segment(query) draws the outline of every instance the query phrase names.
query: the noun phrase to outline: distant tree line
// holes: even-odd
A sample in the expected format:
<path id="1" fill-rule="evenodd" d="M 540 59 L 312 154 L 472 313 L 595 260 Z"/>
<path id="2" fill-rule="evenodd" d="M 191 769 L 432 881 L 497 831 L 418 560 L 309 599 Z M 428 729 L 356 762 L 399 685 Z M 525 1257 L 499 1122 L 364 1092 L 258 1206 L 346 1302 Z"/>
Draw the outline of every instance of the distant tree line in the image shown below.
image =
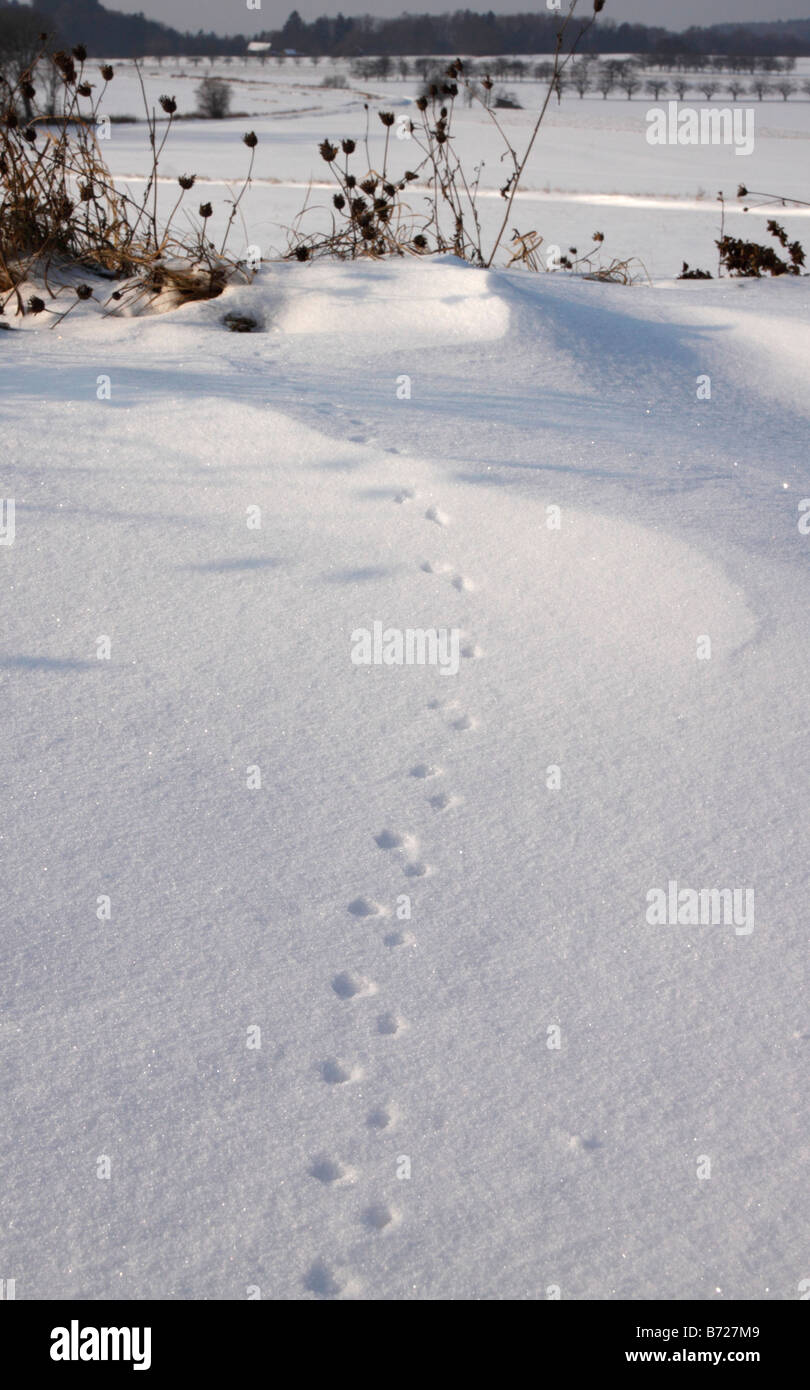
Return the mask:
<path id="1" fill-rule="evenodd" d="M 581 99 L 593 95 L 606 99 L 615 93 L 623 93 L 629 101 L 639 93 L 651 96 L 657 101 L 663 98 L 685 99 L 687 93 L 699 93 L 709 102 L 716 96 L 730 96 L 734 102 L 743 96 L 752 96 L 759 100 L 780 97 L 785 101 L 799 92 L 810 96 L 810 79 L 800 84 L 788 76 L 795 68 L 796 58 L 763 58 L 742 67 L 728 58 L 690 64 L 691 75 L 684 74 L 680 65 L 651 62 L 648 55 L 636 55 L 620 60 L 598 55 L 583 55 L 574 59 L 565 72 L 556 75 L 555 89 L 559 95 L 574 93 Z M 385 81 L 395 78 L 417 77 L 428 86 L 431 82 L 442 83 L 442 69 L 436 58 L 396 59 L 384 56 L 356 58 L 351 63 L 352 76 L 359 81 Z M 480 98 L 486 102 L 486 97 L 477 80 L 486 77 L 517 82 L 531 81 L 547 83 L 553 78 L 553 63 L 547 60 L 534 62 L 500 56 L 493 59 L 464 61 L 465 76 L 474 82 Z M 666 67 L 673 77 L 649 76 L 658 67 Z M 754 79 L 748 84 L 742 80 L 739 71 L 750 71 Z"/>
<path id="2" fill-rule="evenodd" d="M 325 16 L 308 23 L 294 10 L 280 29 L 256 34 L 252 37 L 272 43 L 273 56 L 288 54 L 310 58 L 322 57 L 479 56 L 534 54 L 552 52 L 560 21 L 559 13 L 545 11 L 508 15 L 461 10 L 443 15 L 405 14 L 390 18 Z M 183 33 L 143 16 L 108 10 L 97 0 L 35 0 L 33 7 L 0 0 L 0 46 L 11 43 L 14 31 L 45 31 L 69 46 L 82 41 L 92 56 L 117 57 L 230 56 L 244 54 L 247 42 L 243 34 L 225 37 L 209 32 Z M 681 33 L 642 24 L 616 23 L 603 15 L 587 36 L 583 51 L 590 54 L 635 54 L 646 57 L 648 66 L 696 70 L 720 62 L 731 63 L 730 71 L 763 71 L 763 60 L 810 55 L 810 21 L 693 27 Z"/>

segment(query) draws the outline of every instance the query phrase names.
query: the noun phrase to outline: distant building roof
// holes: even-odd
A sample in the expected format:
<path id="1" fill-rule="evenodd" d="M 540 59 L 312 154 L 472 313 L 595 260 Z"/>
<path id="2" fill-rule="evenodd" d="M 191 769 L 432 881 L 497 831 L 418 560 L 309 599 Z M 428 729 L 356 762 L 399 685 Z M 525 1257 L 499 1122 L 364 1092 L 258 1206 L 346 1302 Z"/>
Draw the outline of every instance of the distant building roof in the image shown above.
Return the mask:
<path id="1" fill-rule="evenodd" d="M 260 53 L 269 51 L 272 46 L 270 42 L 256 41 L 250 41 L 247 46 L 247 51 Z"/>

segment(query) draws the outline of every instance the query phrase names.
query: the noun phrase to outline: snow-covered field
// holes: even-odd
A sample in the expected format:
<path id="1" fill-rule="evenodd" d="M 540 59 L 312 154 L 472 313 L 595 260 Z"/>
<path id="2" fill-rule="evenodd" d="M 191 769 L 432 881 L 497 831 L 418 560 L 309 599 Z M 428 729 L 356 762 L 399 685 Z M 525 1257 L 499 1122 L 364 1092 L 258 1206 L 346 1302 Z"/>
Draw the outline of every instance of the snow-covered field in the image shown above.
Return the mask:
<path id="1" fill-rule="evenodd" d="M 733 236 L 766 239 L 765 222 L 775 211 L 743 213 L 736 187 L 805 199 L 810 162 L 810 97 L 799 93 L 787 101 L 741 96 L 736 109 L 753 111 L 754 152 L 741 156 L 729 145 L 658 146 L 647 143 L 647 111 L 666 104 L 640 92 L 630 102 L 619 91 L 605 101 L 596 93 L 581 100 L 569 91 L 549 111 L 515 202 L 513 222 L 520 232 L 538 231 L 547 247 L 591 249 L 593 232 L 603 232 L 605 259 L 637 257 L 651 277 L 675 277 L 684 261 L 716 272 L 720 211 L 716 196 L 721 190 L 727 200 L 726 229 Z M 416 77 L 358 86 L 340 64 L 337 73 L 353 84 L 345 91 L 319 87 L 324 78 L 336 74 L 336 65 L 214 65 L 210 73 L 231 83 L 233 109 L 248 115 L 223 122 L 180 122 L 167 145 L 161 168 L 167 182 L 166 197 L 174 201 L 177 175 L 194 172 L 198 178 L 197 192 L 224 210 L 225 182 L 237 182 L 247 165 L 240 135 L 249 127 L 259 138 L 246 235 L 267 256 L 283 252 L 311 180 L 315 184 L 308 198 L 313 210 L 306 227 L 324 226 L 334 188 L 317 148 L 323 139 L 364 138 L 368 102 L 371 157 L 381 162 L 384 132 L 375 114 L 378 109 L 392 110 L 397 118 L 412 118 L 420 83 Z M 486 236 L 493 235 L 504 209 L 499 192 L 509 171 L 500 137 L 480 107 L 460 104 L 453 115 L 457 146 L 469 167 L 482 163 L 480 213 Z M 197 86 L 209 68 L 165 64 L 144 66 L 144 85 L 151 104 L 163 93 L 175 96 L 181 116 L 195 112 Z M 114 124 L 103 152 L 117 176 L 145 175 L 144 127 Z M 518 149 L 526 143 L 545 89 L 537 82 L 505 82 L 525 109 L 496 113 L 504 131 Z M 117 115 L 143 115 L 143 100 L 133 67 L 121 64 L 104 108 Z M 790 236 L 802 238 L 810 224 L 810 208 L 778 212 Z M 408 141 L 393 141 L 392 167 L 399 175 L 418 157 Z M 682 104 L 698 111 L 707 105 L 734 110 L 735 104 L 719 92 L 710 104 L 695 90 Z M 810 60 L 799 60 L 793 80 L 798 88 L 810 77 Z M 421 207 L 428 189 L 415 185 L 412 206 Z M 196 212 L 196 195 L 188 204 Z"/>
<path id="2" fill-rule="evenodd" d="M 807 1274 L 807 788 L 802 759 L 810 681 L 807 474 L 809 280 L 673 282 L 683 258 L 715 269 L 716 190 L 738 184 L 804 196 L 809 104 L 766 105 L 750 159 L 721 148 L 651 149 L 643 139 L 645 102 L 564 99 L 543 134 L 516 219 L 562 245 L 605 231 L 607 253 L 642 256 L 654 281 L 629 287 L 519 271 L 477 271 L 449 257 L 376 264 L 266 264 L 252 284 L 160 316 L 104 318 L 90 302 L 51 331 L 40 315 L 1 333 L 3 429 L 0 494 L 15 501 L 14 543 L 0 545 L 5 601 L 0 647 L 4 865 L 0 1035 L 3 1099 L 0 1271 L 22 1298 L 795 1299 Z M 254 188 L 244 202 L 246 237 L 270 254 L 317 165 L 316 141 L 362 130 L 362 107 L 350 92 L 285 91 L 268 71 Z M 243 122 L 180 126 L 165 171 L 237 178 Z M 361 631 L 440 630 L 450 642 L 442 664 L 357 664 Z M 659 920 L 650 903 L 684 890 L 736 892 L 734 920 L 710 922 Z M 106 152 L 119 175 L 144 175 L 143 128 L 116 125 Z M 225 313 L 252 314 L 261 332 L 227 333 Z M 471 150 L 486 139 L 481 119 L 462 111 Z M 805 240 L 807 218 L 778 215 Z M 153 90 L 180 89 L 163 71 Z"/>

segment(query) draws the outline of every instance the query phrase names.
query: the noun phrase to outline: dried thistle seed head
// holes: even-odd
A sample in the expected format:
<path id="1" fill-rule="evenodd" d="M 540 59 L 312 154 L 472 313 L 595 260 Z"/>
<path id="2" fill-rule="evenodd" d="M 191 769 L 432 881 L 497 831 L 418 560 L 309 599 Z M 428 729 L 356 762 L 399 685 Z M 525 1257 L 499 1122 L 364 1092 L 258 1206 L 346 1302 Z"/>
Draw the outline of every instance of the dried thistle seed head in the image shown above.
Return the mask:
<path id="1" fill-rule="evenodd" d="M 743 184 L 739 184 L 737 191 L 737 198 L 744 198 L 748 196 L 748 188 Z"/>
<path id="2" fill-rule="evenodd" d="M 82 82 L 77 88 L 79 94 L 84 97 L 90 97 L 92 94 L 92 85 L 86 82 Z"/>
<path id="3" fill-rule="evenodd" d="M 109 64 L 105 64 L 100 69 L 101 75 L 105 82 L 110 82 L 113 78 L 115 74 L 113 66 Z"/>
<path id="4" fill-rule="evenodd" d="M 35 315 L 40 313 L 45 310 L 45 305 L 42 299 L 36 296 L 31 296 L 27 302 L 27 310 L 30 314 Z"/>
<path id="5" fill-rule="evenodd" d="M 393 184 L 386 182 L 383 186 L 383 190 L 388 197 L 394 197 L 397 190 Z"/>
<path id="6" fill-rule="evenodd" d="M 27 100 L 33 100 L 36 94 L 35 87 L 27 76 L 21 83 L 20 90 L 23 97 Z"/>
<path id="7" fill-rule="evenodd" d="M 347 188 L 354 188 L 357 181 L 355 175 L 346 175 L 345 181 Z"/>
<path id="8" fill-rule="evenodd" d="M 16 110 L 12 107 L 9 107 L 6 112 L 4 117 L 6 126 L 10 129 L 16 129 L 19 123 Z"/>
<path id="9" fill-rule="evenodd" d="M 594 13 L 599 13 L 604 8 L 605 0 L 594 0 Z"/>
<path id="10" fill-rule="evenodd" d="M 385 127 L 391 127 L 394 123 L 394 114 L 390 112 L 379 112 L 378 114 L 381 122 Z"/>
<path id="11" fill-rule="evenodd" d="M 206 219 L 212 216 L 212 206 L 210 202 L 206 202 L 201 204 L 199 208 L 199 214 L 201 218 Z"/>
<path id="12" fill-rule="evenodd" d="M 344 139 L 341 143 L 343 152 L 347 155 L 351 155 L 356 149 L 356 142 L 351 139 Z"/>
<path id="13" fill-rule="evenodd" d="M 377 182 L 375 178 L 369 177 L 361 182 L 360 187 L 362 191 L 369 195 L 373 194 L 376 188 Z"/>
<path id="14" fill-rule="evenodd" d="M 309 247 L 305 245 L 299 245 L 295 250 L 296 259 L 301 262 L 305 262 L 309 259 L 310 255 Z"/>
<path id="15" fill-rule="evenodd" d="M 598 242 L 600 243 L 604 241 L 604 234 L 598 231 L 593 233 L 593 238 L 594 242 Z"/>
<path id="16" fill-rule="evenodd" d="M 425 249 L 427 246 L 427 240 L 425 236 L 421 234 L 417 234 L 413 239 L 413 245 L 420 249 Z"/>
<path id="17" fill-rule="evenodd" d="M 249 148 L 254 148 L 258 145 L 258 140 L 255 132 L 251 131 L 243 135 L 243 143 Z"/>
<path id="18" fill-rule="evenodd" d="M 32 145 L 36 144 L 37 132 L 35 128 L 30 126 L 24 129 L 22 133 L 25 140 Z"/>
<path id="19" fill-rule="evenodd" d="M 52 56 L 52 60 L 62 76 L 64 81 L 67 85 L 75 85 L 77 78 L 77 74 L 75 64 L 71 56 L 62 51 L 59 51 Z"/>
<path id="20" fill-rule="evenodd" d="M 419 176 L 414 172 L 409 170 L 405 172 L 404 177 L 405 181 L 408 182 L 416 180 Z"/>
<path id="21" fill-rule="evenodd" d="M 88 184 L 79 184 L 80 201 L 85 203 L 92 201 L 94 195 L 92 185 Z"/>
<path id="22" fill-rule="evenodd" d="M 161 95 L 159 99 L 159 104 L 165 113 L 171 115 L 175 113 L 177 109 L 177 104 L 175 99 L 165 95 Z"/>
<path id="23" fill-rule="evenodd" d="M 86 300 L 92 297 L 92 291 L 90 287 L 85 284 L 80 284 L 75 287 L 76 294 L 79 300 Z"/>
<path id="24" fill-rule="evenodd" d="M 488 75 L 483 79 L 482 86 L 487 90 L 491 90 L 493 86 L 493 82 Z"/>
<path id="25" fill-rule="evenodd" d="M 324 140 L 319 146 L 319 151 L 324 161 L 328 163 L 332 163 L 337 155 L 337 147 L 331 144 L 328 140 Z"/>
<path id="26" fill-rule="evenodd" d="M 420 96 L 416 101 L 417 108 L 421 111 L 425 111 L 427 108 L 428 102 L 426 97 Z"/>
<path id="27" fill-rule="evenodd" d="M 185 191 L 190 190 L 194 185 L 196 176 L 192 175 L 183 175 L 178 177 L 179 186 Z"/>
<path id="28" fill-rule="evenodd" d="M 78 44 L 73 47 L 72 52 L 73 57 L 82 64 L 87 58 L 87 48 L 82 44 Z"/>
<path id="29" fill-rule="evenodd" d="M 333 204 L 337 210 L 342 210 L 345 206 L 345 197 L 339 193 L 334 195 L 333 196 Z"/>

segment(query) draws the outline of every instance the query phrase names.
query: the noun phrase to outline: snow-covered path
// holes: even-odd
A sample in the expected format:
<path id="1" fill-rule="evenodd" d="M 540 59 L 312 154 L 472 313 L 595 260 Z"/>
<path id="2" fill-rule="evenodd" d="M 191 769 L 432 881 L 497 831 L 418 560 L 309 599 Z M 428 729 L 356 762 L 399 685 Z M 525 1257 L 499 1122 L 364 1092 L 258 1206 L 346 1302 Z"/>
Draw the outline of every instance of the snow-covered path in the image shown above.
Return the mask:
<path id="1" fill-rule="evenodd" d="M 16 541 L 0 549 L 5 598 L 1 646 L 4 888 L 0 1033 L 6 1106 L 0 1263 L 23 1297 L 214 1297 L 507 1298 L 793 1298 L 806 1269 L 806 789 L 801 760 L 810 679 L 808 545 L 797 523 L 807 486 L 807 282 L 624 287 L 469 270 L 450 259 L 391 266 L 273 266 L 254 285 L 162 317 L 123 321 L 76 314 L 57 331 L 2 333 L 4 442 L 0 492 L 16 501 Z M 372 626 L 460 630 L 459 670 L 351 663 L 352 633 Z M 754 928 L 647 922 L 648 893 L 675 880 L 681 888 L 755 890 Z M 265 332 L 228 335 L 220 321 L 227 310 L 260 315 Z"/>

